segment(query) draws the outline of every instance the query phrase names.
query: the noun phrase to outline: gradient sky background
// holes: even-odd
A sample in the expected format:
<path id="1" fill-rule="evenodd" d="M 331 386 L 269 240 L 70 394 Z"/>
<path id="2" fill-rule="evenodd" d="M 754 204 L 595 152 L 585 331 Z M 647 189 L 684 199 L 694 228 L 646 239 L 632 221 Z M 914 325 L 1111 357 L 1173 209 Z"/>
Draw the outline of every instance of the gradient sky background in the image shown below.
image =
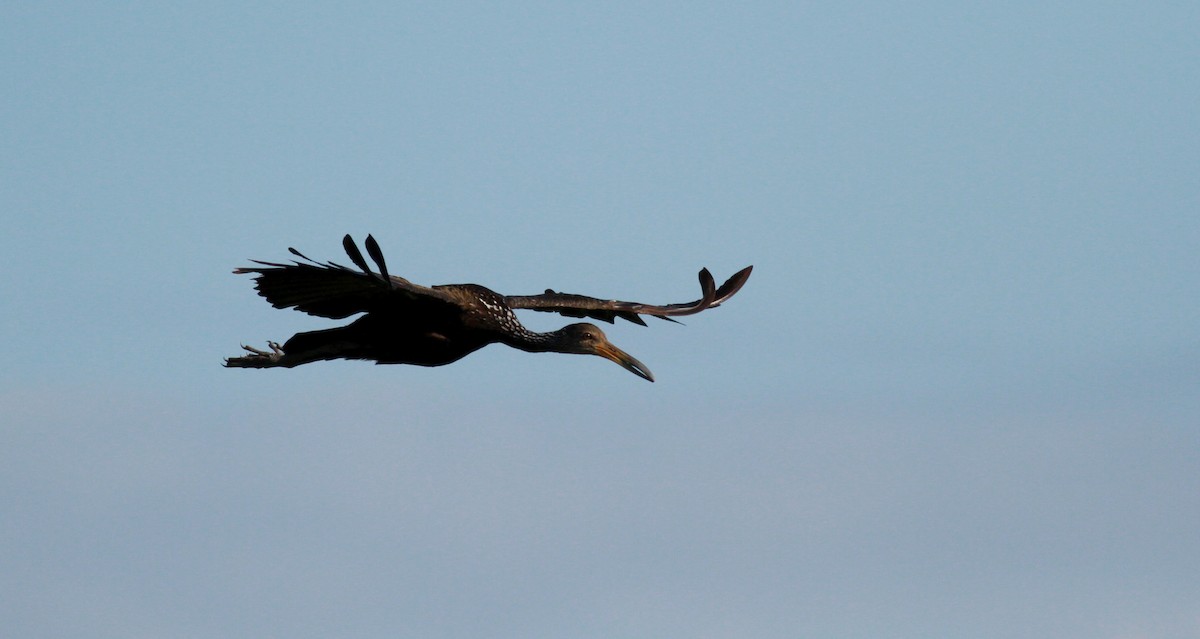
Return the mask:
<path id="1" fill-rule="evenodd" d="M 121 3 L 6 3 L 0 11 L 0 266 L 0 626 L 9 637 L 831 638 L 1026 637 L 1081 638 L 1200 637 L 1200 6 L 1195 3 L 522 3 Z M 532 355 L 495 346 L 438 370 L 345 361 L 277 371 L 222 370 L 221 357 L 330 322 L 269 308 L 232 269 L 250 258 L 284 259 L 287 246 L 340 262 L 343 233 L 378 237 L 394 271 L 424 284 L 474 281 L 511 294 L 554 289 L 659 303 L 694 299 L 701 265 L 722 278 L 750 263 L 756 272 L 737 299 L 686 324 L 617 325 L 608 335 L 660 378 L 651 385 L 599 358 Z M 541 331 L 566 322 L 541 314 L 523 319 Z"/>

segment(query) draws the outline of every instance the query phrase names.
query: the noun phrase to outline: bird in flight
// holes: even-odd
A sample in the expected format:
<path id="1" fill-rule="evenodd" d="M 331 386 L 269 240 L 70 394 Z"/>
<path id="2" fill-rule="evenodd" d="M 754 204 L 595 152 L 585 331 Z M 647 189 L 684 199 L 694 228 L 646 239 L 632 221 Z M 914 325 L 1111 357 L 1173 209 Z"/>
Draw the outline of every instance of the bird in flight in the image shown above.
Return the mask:
<path id="1" fill-rule="evenodd" d="M 380 247 L 372 236 L 366 237 L 365 248 L 378 270 L 372 270 L 350 234 L 345 236 L 342 245 L 357 270 L 331 262 L 318 263 L 292 248 L 288 249 L 298 260 L 286 263 L 252 261 L 257 265 L 235 269 L 233 273 L 254 275 L 256 291 L 276 308 L 292 308 L 317 317 L 340 319 L 362 313 L 361 317 L 344 326 L 295 334 L 283 344 L 271 341 L 266 351 L 243 345 L 246 354 L 225 359 L 224 366 L 234 368 L 292 367 L 316 361 L 340 359 L 372 360 L 379 364 L 409 364 L 434 367 L 451 363 L 491 343 L 501 343 L 528 352 L 552 352 L 596 355 L 612 361 L 652 383 L 654 377 L 644 364 L 612 344 L 595 324 L 577 323 L 546 333 L 531 331 L 519 322 L 513 310 L 552 312 L 574 318 L 590 318 L 614 324 L 617 317 L 644 326 L 643 315 L 669 320 L 719 306 L 740 290 L 750 275 L 752 267 L 743 268 L 718 288 L 707 268 L 700 271 L 701 299 L 689 303 L 654 305 L 597 298 L 549 290 L 537 295 L 505 296 L 477 284 L 421 286 L 389 273 Z"/>

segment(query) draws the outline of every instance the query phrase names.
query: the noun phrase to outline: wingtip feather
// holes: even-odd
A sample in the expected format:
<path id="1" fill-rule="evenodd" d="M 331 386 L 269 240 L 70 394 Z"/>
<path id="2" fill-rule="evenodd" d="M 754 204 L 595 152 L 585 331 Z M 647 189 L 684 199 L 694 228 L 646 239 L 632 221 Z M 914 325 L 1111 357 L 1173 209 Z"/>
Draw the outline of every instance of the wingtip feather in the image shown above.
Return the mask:
<path id="1" fill-rule="evenodd" d="M 721 286 L 716 292 L 716 297 L 713 306 L 717 306 L 731 297 L 739 291 L 747 281 L 753 269 L 753 265 L 744 268 L 736 273 L 727 280 Z"/>
<path id="2" fill-rule="evenodd" d="M 355 265 L 364 272 L 370 274 L 371 271 L 361 252 L 350 234 L 346 234 L 343 239 L 343 247 L 348 256 Z"/>
<path id="3" fill-rule="evenodd" d="M 699 278 L 702 289 L 702 298 L 699 304 L 700 308 L 705 308 L 711 305 L 715 299 L 716 295 L 716 287 L 714 279 L 707 268 L 702 268 L 699 274 Z"/>
<path id="4" fill-rule="evenodd" d="M 386 282 L 390 281 L 388 271 L 385 260 L 379 245 L 373 236 L 369 234 L 364 242 L 369 255 L 379 268 L 382 279 Z"/>

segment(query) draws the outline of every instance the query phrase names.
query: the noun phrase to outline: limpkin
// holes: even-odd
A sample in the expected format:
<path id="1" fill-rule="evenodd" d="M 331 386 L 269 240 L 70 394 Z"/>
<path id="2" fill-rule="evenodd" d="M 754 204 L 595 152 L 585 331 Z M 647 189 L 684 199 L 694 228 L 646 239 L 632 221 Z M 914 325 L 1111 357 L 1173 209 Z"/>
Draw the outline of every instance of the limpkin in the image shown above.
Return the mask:
<path id="1" fill-rule="evenodd" d="M 614 324 L 617 317 L 644 326 L 641 314 L 668 320 L 714 308 L 733 296 L 746 282 L 753 267 L 743 268 L 718 288 L 707 268 L 698 273 L 703 297 L 691 303 L 653 305 L 596 298 L 547 290 L 539 295 L 504 296 L 478 284 L 455 284 L 424 287 L 390 274 L 379 245 L 371 235 L 366 238 L 365 248 L 379 271 L 372 271 L 351 236 L 344 236 L 343 247 L 358 271 L 332 262 L 320 263 L 289 247 L 298 259 L 286 264 L 253 260 L 256 266 L 237 268 L 235 274 L 254 274 L 257 292 L 276 308 L 292 308 L 316 316 L 338 320 L 363 312 L 362 316 L 346 326 L 298 333 L 282 344 L 268 341 L 269 351 L 243 345 L 246 355 L 225 359 L 226 367 L 257 368 L 290 367 L 322 360 L 345 359 L 373 360 L 379 364 L 447 365 L 491 343 L 501 343 L 524 351 L 590 354 L 606 358 L 648 381 L 655 379 L 643 363 L 610 343 L 600 329 L 591 323 L 575 323 L 547 333 L 532 332 L 519 322 L 513 309 L 553 312 L 572 318 L 591 318 Z"/>

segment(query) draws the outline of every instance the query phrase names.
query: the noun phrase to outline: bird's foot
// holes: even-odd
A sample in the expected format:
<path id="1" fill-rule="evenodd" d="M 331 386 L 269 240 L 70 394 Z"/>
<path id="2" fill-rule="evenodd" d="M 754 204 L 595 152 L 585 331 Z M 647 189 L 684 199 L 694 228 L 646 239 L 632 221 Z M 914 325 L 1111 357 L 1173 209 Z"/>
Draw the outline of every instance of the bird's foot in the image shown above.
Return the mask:
<path id="1" fill-rule="evenodd" d="M 268 341 L 268 345 L 271 350 L 270 352 L 257 349 L 247 345 L 240 345 L 243 349 L 255 355 L 267 358 L 273 361 L 276 361 L 285 354 L 279 343 L 272 341 Z"/>
<path id="2" fill-rule="evenodd" d="M 261 350 L 244 344 L 240 347 L 249 353 L 249 355 L 228 358 L 225 362 L 225 367 L 236 367 L 259 368 L 272 367 L 278 365 L 285 353 L 279 343 L 272 341 L 268 341 L 269 351 Z"/>

